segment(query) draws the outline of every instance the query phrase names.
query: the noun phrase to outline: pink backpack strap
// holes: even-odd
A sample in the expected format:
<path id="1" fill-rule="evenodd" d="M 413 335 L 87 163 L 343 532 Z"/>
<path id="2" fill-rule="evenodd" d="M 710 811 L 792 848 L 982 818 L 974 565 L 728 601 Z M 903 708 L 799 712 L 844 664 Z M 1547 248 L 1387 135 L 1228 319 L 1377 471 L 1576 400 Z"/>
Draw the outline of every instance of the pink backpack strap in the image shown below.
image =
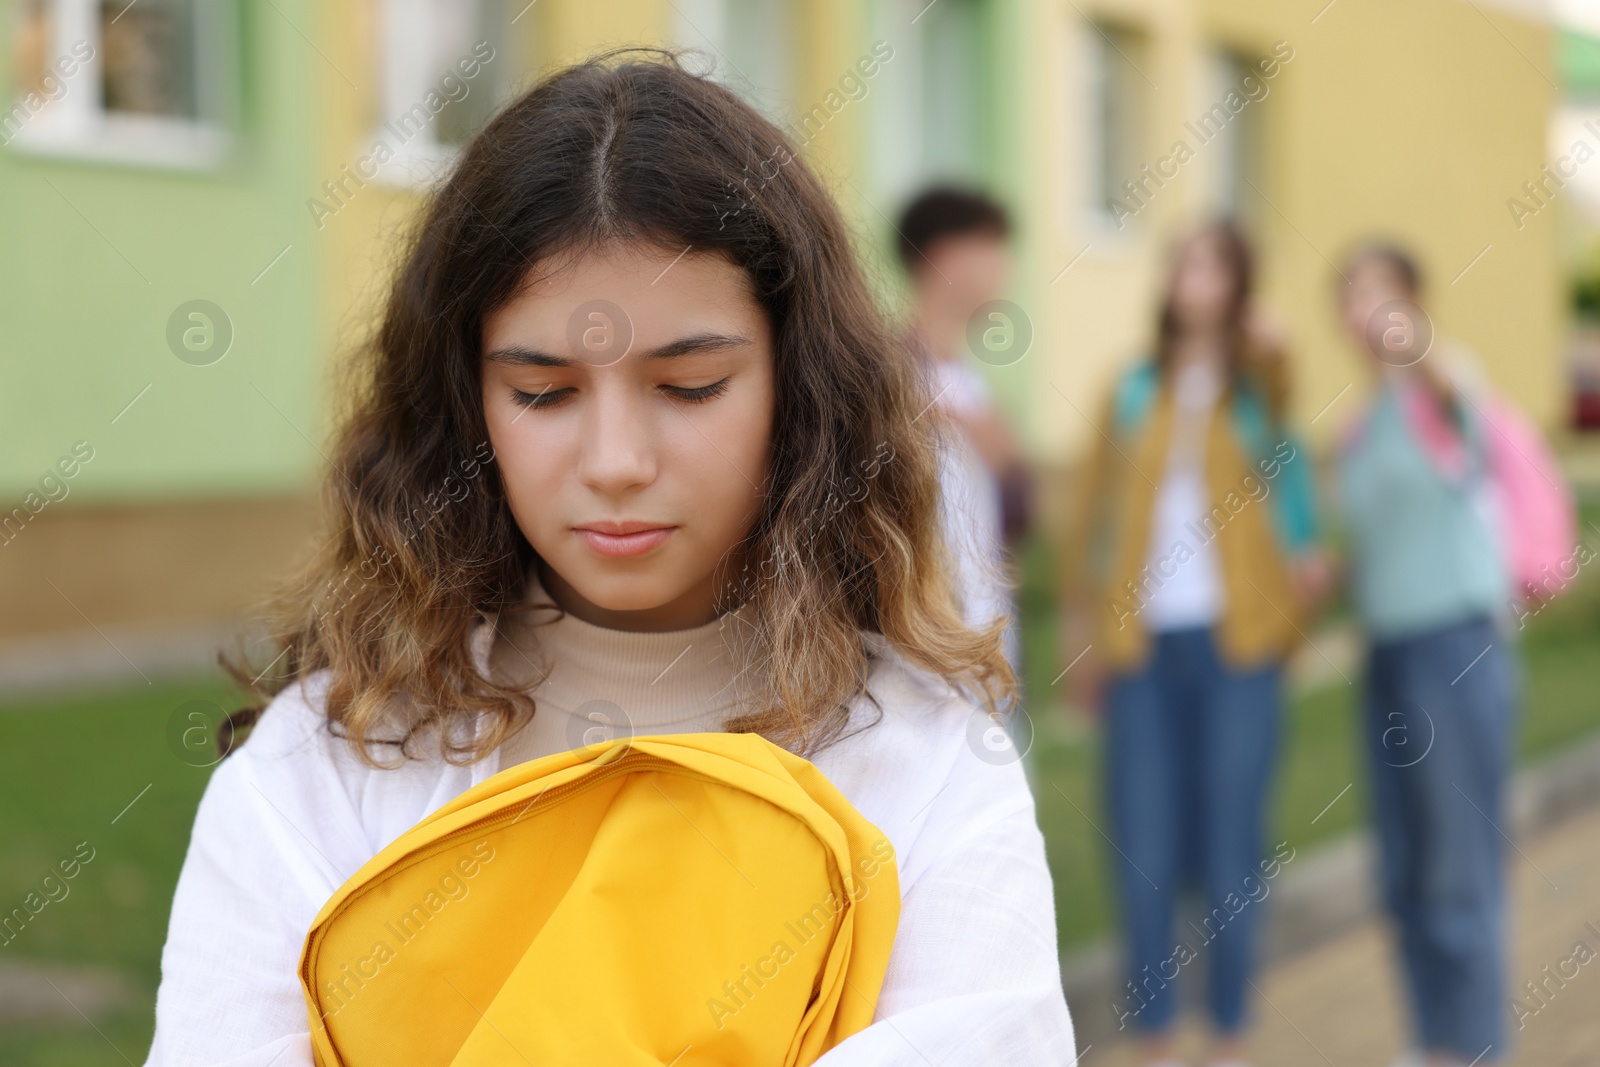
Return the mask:
<path id="1" fill-rule="evenodd" d="M 1533 423 L 1523 413 L 1501 397 L 1492 394 L 1481 397 L 1477 404 L 1484 421 L 1485 445 L 1498 498 L 1505 557 L 1510 574 L 1521 590 L 1545 599 L 1562 591 L 1575 575 L 1575 557 L 1578 534 L 1575 501 L 1556 458 Z"/>

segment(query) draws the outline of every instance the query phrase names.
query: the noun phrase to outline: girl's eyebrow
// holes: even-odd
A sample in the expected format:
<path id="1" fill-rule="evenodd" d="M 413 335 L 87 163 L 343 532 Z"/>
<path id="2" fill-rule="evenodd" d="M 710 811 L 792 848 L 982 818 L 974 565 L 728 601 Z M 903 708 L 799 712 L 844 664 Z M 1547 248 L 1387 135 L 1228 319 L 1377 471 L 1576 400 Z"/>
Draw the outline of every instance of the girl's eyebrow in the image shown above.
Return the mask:
<path id="1" fill-rule="evenodd" d="M 706 333 L 684 337 L 640 354 L 644 359 L 662 359 L 691 354 L 716 351 L 750 345 L 750 339 L 739 335 Z M 519 345 L 509 345 L 487 353 L 484 359 L 513 366 L 554 367 L 566 367 L 574 365 L 577 361 L 569 357 L 556 355 Z"/>

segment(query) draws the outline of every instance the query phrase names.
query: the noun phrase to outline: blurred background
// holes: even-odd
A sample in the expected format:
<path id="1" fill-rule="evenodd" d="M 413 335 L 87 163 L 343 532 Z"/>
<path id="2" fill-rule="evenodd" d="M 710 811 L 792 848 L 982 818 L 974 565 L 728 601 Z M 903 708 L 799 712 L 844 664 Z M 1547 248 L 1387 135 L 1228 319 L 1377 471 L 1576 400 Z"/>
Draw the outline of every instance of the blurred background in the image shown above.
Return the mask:
<path id="1" fill-rule="evenodd" d="M 1335 265 L 1355 241 L 1383 235 L 1414 249 L 1427 273 L 1434 325 L 1475 348 L 1494 387 L 1538 423 L 1580 499 L 1584 543 L 1600 536 L 1600 161 L 1600 4 L 1513 0 L 507 0 L 9 0 L 0 68 L 10 110 L 0 110 L 0 914 L 21 905 L 81 842 L 94 858 L 22 926 L 6 931 L 0 958 L 0 1063 L 63 1065 L 140 1063 L 149 1044 L 160 947 L 194 809 L 213 763 L 208 731 L 240 701 L 215 664 L 217 648 L 248 633 L 251 606 L 309 543 L 327 435 L 340 410 L 337 365 L 366 335 L 419 197 L 497 106 L 545 71 L 604 47 L 644 43 L 681 48 L 792 134 L 838 196 L 890 313 L 905 316 L 909 286 L 895 257 L 899 213 L 917 192 L 938 182 L 985 192 L 1011 217 L 1008 297 L 1032 340 L 1016 359 L 974 362 L 1035 476 L 1037 518 L 1016 552 L 1031 769 L 1054 874 L 1064 973 L 1085 1063 L 1135 1062 L 1112 1006 L 1122 987 L 1096 725 L 1069 706 L 1055 590 L 1073 490 L 1113 376 L 1148 348 L 1174 242 L 1201 220 L 1232 215 L 1256 246 L 1259 294 L 1282 328 L 1295 383 L 1289 412 L 1321 465 L 1368 380 L 1337 319 Z M 1253 1049 L 1258 1062 L 1386 1063 L 1405 1046 L 1406 1007 L 1372 886 L 1368 791 L 1358 750 L 1359 644 L 1346 608 L 1319 616 L 1295 662 L 1270 834 L 1296 851 L 1268 907 Z M 1600 975 L 1587 972 L 1536 1002 L 1522 987 L 1600 931 L 1600 581 L 1586 571 L 1521 633 L 1524 686 L 1511 805 L 1512 995 L 1540 1009 L 1513 1026 L 1514 1063 L 1600 1063 Z M 1223 123 L 1206 116 L 1265 61 L 1276 67 Z"/>

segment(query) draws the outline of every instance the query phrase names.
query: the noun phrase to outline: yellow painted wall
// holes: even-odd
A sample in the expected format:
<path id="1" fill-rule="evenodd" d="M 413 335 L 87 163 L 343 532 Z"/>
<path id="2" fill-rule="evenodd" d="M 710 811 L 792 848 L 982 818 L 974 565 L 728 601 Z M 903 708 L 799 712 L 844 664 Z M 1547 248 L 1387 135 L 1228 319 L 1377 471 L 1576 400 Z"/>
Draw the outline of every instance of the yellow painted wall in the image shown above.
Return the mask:
<path id="1" fill-rule="evenodd" d="M 419 202 L 415 194 L 372 181 L 359 189 L 315 232 L 315 253 L 323 264 L 320 304 L 316 311 L 330 361 L 326 378 L 326 402 L 335 416 L 347 394 L 336 386 L 339 366 L 371 335 L 404 235 Z M 380 116 L 380 66 L 377 12 L 370 0 L 318 6 L 321 25 L 315 27 L 324 51 L 336 61 L 319 63 L 318 99 L 323 102 L 318 134 L 321 180 L 339 180 L 344 168 L 371 150 Z M 307 198 L 324 196 L 320 187 L 307 190 Z"/>
<path id="2" fill-rule="evenodd" d="M 1281 195 L 1269 249 L 1279 269 L 1270 293 L 1292 315 L 1302 341 L 1301 412 L 1308 418 L 1352 379 L 1355 361 L 1337 332 L 1331 309 L 1332 268 L 1321 257 L 1337 258 L 1347 244 L 1375 232 L 1395 235 L 1420 254 L 1437 331 L 1477 348 L 1496 384 L 1547 426 L 1557 423 L 1565 383 L 1562 354 L 1565 296 L 1552 211 L 1518 233 L 1504 204 L 1546 161 L 1546 128 L 1556 101 L 1550 28 L 1458 0 L 1410 0 L 1394 4 L 1340 3 L 1296 37 L 1298 57 L 1287 75 L 1273 182 Z M 1268 15 L 1279 5 L 1230 1 L 1218 10 L 1257 9 L 1280 22 L 1267 32 L 1292 37 L 1297 30 Z"/>
<path id="3" fill-rule="evenodd" d="M 601 50 L 632 45 L 670 45 L 675 11 L 671 5 L 660 0 L 606 0 L 602 2 L 581 2 L 540 0 L 528 13 L 536 21 L 539 57 L 544 64 L 559 65 L 575 62 Z"/>

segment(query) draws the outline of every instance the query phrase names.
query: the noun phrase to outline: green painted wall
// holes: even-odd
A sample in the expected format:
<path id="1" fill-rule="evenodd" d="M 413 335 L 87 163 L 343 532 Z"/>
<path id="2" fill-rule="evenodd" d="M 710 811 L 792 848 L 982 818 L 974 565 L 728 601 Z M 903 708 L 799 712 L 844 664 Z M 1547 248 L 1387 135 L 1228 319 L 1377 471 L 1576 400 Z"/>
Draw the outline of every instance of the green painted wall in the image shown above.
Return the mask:
<path id="1" fill-rule="evenodd" d="M 317 239 L 304 204 L 316 187 L 313 85 L 321 59 L 300 33 L 313 25 L 313 0 L 244 0 L 240 12 L 241 135 L 231 163 L 216 172 L 167 171 L 39 157 L 0 147 L 0 508 L 8 512 L 79 439 L 90 442 L 96 456 L 70 483 L 69 500 L 103 502 L 193 495 L 251 494 L 299 489 L 312 485 L 323 445 L 321 386 L 325 362 L 317 332 Z M 199 297 L 220 304 L 232 322 L 234 337 L 229 354 L 210 366 L 190 366 L 168 350 L 167 319 L 180 304 Z M 287 245 L 290 250 L 257 281 L 257 277 Z"/>
<path id="2" fill-rule="evenodd" d="M 1576 95 L 1589 98 L 1600 96 L 1600 40 L 1581 33 L 1563 30 L 1556 35 L 1557 67 L 1562 87 Z"/>
<path id="3" fill-rule="evenodd" d="M 1037 70 L 1029 43 L 1033 35 L 1054 30 L 1055 16 L 1036 0 L 990 0 L 986 3 L 989 129 L 988 184 L 993 193 L 1007 206 L 1012 216 L 1014 265 L 1010 299 L 1025 311 L 1033 334 L 1032 348 L 1016 363 L 1002 367 L 983 366 L 986 379 L 1007 411 L 1016 413 L 1018 432 L 1026 444 L 1035 437 L 1031 419 L 1038 406 L 1028 402 L 1034 391 L 1050 388 L 1043 374 L 1049 365 L 1042 357 L 1053 343 L 1043 332 L 1051 322 L 1043 307 L 1049 298 L 1049 273 L 1041 258 L 1045 252 L 1038 238 L 1042 190 L 1035 186 L 1039 171 L 1031 162 L 1040 145 L 1056 144 L 1055 131 L 1045 130 L 1039 107 L 1041 95 L 1058 82 L 1058 72 Z"/>

